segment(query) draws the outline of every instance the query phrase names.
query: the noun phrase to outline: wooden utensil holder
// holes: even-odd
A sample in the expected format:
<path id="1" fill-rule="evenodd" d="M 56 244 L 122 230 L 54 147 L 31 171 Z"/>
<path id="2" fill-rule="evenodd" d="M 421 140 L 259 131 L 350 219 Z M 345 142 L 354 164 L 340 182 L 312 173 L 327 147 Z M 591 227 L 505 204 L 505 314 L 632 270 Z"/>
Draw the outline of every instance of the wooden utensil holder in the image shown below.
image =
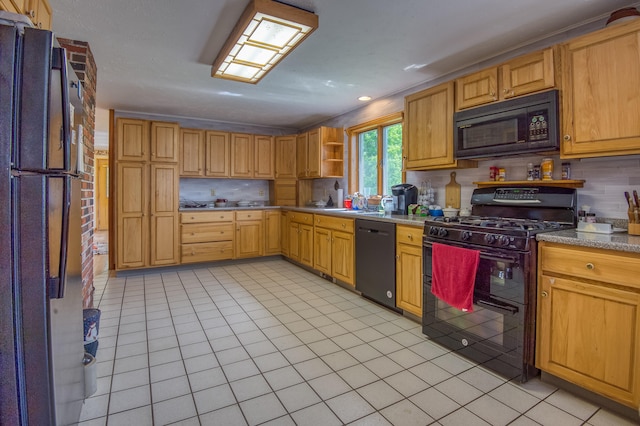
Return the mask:
<path id="1" fill-rule="evenodd" d="M 628 234 L 633 235 L 640 235 L 640 224 L 630 223 L 628 225 Z"/>

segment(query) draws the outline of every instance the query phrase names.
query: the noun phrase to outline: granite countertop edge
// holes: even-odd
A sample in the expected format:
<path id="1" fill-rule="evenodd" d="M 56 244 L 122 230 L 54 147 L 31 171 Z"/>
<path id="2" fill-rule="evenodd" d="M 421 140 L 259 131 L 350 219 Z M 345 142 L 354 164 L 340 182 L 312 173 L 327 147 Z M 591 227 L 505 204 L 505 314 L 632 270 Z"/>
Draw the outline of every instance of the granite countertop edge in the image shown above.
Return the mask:
<path id="1" fill-rule="evenodd" d="M 541 233 L 536 235 L 536 240 L 569 245 L 611 250 L 634 253 L 640 253 L 640 236 L 630 235 L 626 232 L 618 232 L 611 234 L 603 234 L 583 232 L 577 232 L 575 229 Z"/>

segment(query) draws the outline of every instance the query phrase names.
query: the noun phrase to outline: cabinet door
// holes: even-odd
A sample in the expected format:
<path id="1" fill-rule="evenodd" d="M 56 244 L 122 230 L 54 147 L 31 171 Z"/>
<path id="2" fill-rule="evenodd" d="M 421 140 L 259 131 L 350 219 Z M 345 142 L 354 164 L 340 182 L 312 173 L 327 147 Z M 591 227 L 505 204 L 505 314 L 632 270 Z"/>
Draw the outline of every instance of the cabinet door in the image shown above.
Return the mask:
<path id="1" fill-rule="evenodd" d="M 552 47 L 544 50 L 521 56 L 508 62 L 500 67 L 501 75 L 501 88 L 500 99 L 506 99 L 547 89 L 553 88 L 555 85 L 554 55 Z"/>
<path id="2" fill-rule="evenodd" d="M 355 285 L 355 259 L 354 255 L 355 251 L 354 237 L 353 233 L 342 232 L 338 231 L 333 231 L 332 233 L 331 250 L 332 276 L 350 285 Z"/>
<path id="3" fill-rule="evenodd" d="M 264 250 L 264 225 L 263 220 L 249 220 L 245 221 L 236 221 L 236 231 L 234 240 L 235 258 L 246 258 L 263 256 Z"/>
<path id="4" fill-rule="evenodd" d="M 307 148 L 307 158 L 308 172 L 307 177 L 313 178 L 317 178 L 321 177 L 321 129 L 319 128 L 308 132 Z"/>
<path id="5" fill-rule="evenodd" d="M 188 177 L 195 176 L 204 176 L 204 164 L 205 158 L 204 145 L 204 133 L 202 130 L 188 129 L 180 129 L 180 176 L 184 176 Z"/>
<path id="6" fill-rule="evenodd" d="M 254 160 L 253 177 L 261 179 L 274 179 L 275 175 L 275 142 L 273 136 L 255 135 L 254 138 Z"/>
<path id="7" fill-rule="evenodd" d="M 179 144 L 179 126 L 177 123 L 157 122 L 151 122 L 151 162 L 161 162 L 176 163 L 178 162 Z"/>
<path id="8" fill-rule="evenodd" d="M 496 67 L 480 71 L 457 79 L 455 80 L 456 90 L 456 106 L 457 110 L 468 108 L 496 101 L 498 99 L 497 92 L 497 69 Z"/>
<path id="9" fill-rule="evenodd" d="M 280 214 L 280 220 L 281 226 L 280 224 L 281 238 L 280 236 L 282 254 L 287 257 L 289 257 L 289 226 L 287 212 L 282 211 Z"/>
<path id="10" fill-rule="evenodd" d="M 312 267 L 314 258 L 313 257 L 313 251 L 314 247 L 313 240 L 314 235 L 313 234 L 314 229 L 312 225 L 306 225 L 300 224 L 299 232 L 300 238 L 299 242 L 300 244 L 300 257 L 299 262 L 308 266 Z"/>
<path id="11" fill-rule="evenodd" d="M 131 119 L 125 118 L 117 118 L 116 123 L 117 161 L 146 161 L 149 157 L 149 122 L 144 120 Z"/>
<path id="12" fill-rule="evenodd" d="M 279 136 L 275 138 L 276 151 L 275 164 L 275 178 L 282 179 L 294 179 L 297 177 L 296 156 L 296 135 L 289 135 L 287 136 Z"/>
<path id="13" fill-rule="evenodd" d="M 26 0 L 0 0 L 0 10 L 4 10 L 9 12 L 21 14 L 25 13 Z"/>
<path id="14" fill-rule="evenodd" d="M 405 102 L 405 122 L 403 132 L 403 146 L 405 161 L 405 169 L 420 169 L 456 167 L 457 163 L 454 159 L 453 134 L 453 83 L 449 82 L 406 97 Z"/>
<path id="15" fill-rule="evenodd" d="M 589 157 L 640 153 L 640 121 L 637 116 L 640 109 L 640 91 L 631 88 L 640 88 L 640 25 L 636 21 L 631 25 L 614 26 L 573 40 L 563 46 L 561 63 L 563 67 L 562 78 L 563 141 L 561 145 L 561 157 Z"/>
<path id="16" fill-rule="evenodd" d="M 299 134 L 296 138 L 296 153 L 297 175 L 300 178 L 304 178 L 308 177 L 308 161 L 307 157 L 308 149 L 308 133 Z"/>
<path id="17" fill-rule="evenodd" d="M 314 258 L 313 267 L 319 271 L 331 275 L 331 231 L 324 228 L 315 228 L 314 237 L 314 245 L 315 245 L 313 253 Z"/>
<path id="18" fill-rule="evenodd" d="M 150 194 L 151 198 L 150 209 L 151 216 L 150 251 L 150 265 L 167 265 L 179 263 L 179 220 L 178 209 L 179 181 L 177 165 L 161 164 L 152 164 L 150 169 L 151 177 Z"/>
<path id="19" fill-rule="evenodd" d="M 396 306 L 417 316 L 422 317 L 423 280 L 422 273 L 422 247 L 417 245 L 397 244 L 396 249 Z"/>
<path id="20" fill-rule="evenodd" d="M 289 245 L 288 254 L 289 258 L 296 261 L 300 261 L 300 224 L 295 222 L 288 221 L 288 247 Z"/>
<path id="21" fill-rule="evenodd" d="M 536 362 L 539 368 L 564 379 L 633 407 L 637 407 L 640 403 L 640 354 L 640 293 L 586 283 L 579 280 L 563 279 L 541 274 L 539 280 L 537 346 Z"/>
<path id="22" fill-rule="evenodd" d="M 230 175 L 229 169 L 230 165 L 230 138 L 229 133 L 213 131 L 205 131 L 205 175 L 211 177 L 229 177 Z"/>
<path id="23" fill-rule="evenodd" d="M 264 254 L 268 255 L 281 254 L 281 214 L 279 210 L 275 210 L 273 211 L 265 211 L 265 247 Z"/>
<path id="24" fill-rule="evenodd" d="M 253 135 L 249 134 L 239 134 L 231 133 L 231 161 L 230 176 L 238 178 L 253 178 L 253 164 L 254 160 L 253 143 Z"/>
<path id="25" fill-rule="evenodd" d="M 133 268 L 147 266 L 148 228 L 149 224 L 148 217 L 147 167 L 144 163 L 136 162 L 119 162 L 117 166 L 117 230 L 116 265 L 117 269 Z"/>
<path id="26" fill-rule="evenodd" d="M 27 13 L 36 27 L 40 29 L 51 30 L 52 25 L 52 9 L 48 1 L 49 0 L 29 0 L 29 5 Z"/>

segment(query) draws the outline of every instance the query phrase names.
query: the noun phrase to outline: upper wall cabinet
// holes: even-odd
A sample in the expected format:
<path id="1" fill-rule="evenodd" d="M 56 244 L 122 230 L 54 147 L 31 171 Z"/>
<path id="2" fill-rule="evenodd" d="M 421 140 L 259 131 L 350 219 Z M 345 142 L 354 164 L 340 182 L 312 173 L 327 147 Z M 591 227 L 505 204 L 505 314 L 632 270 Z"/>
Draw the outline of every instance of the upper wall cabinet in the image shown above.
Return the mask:
<path id="1" fill-rule="evenodd" d="M 156 162 L 160 162 L 177 163 L 179 155 L 179 126 L 177 123 L 157 122 L 151 122 L 151 161 Z"/>
<path id="2" fill-rule="evenodd" d="M 250 134 L 238 133 L 231 133 L 231 139 L 230 160 L 231 158 L 230 176 L 234 178 L 253 178 L 254 144 L 254 136 Z"/>
<path id="3" fill-rule="evenodd" d="M 180 129 L 180 176 L 190 177 L 203 176 L 204 172 L 205 156 L 204 131 L 193 129 Z"/>
<path id="4" fill-rule="evenodd" d="M 8 11 L 9 12 L 22 14 L 25 13 L 26 0 L 0 0 L 0 10 Z"/>
<path id="5" fill-rule="evenodd" d="M 205 176 L 210 177 L 229 177 L 230 171 L 230 137 L 229 133 L 216 131 L 205 131 Z"/>
<path id="6" fill-rule="evenodd" d="M 555 73 L 554 48 L 549 48 L 544 50 L 535 52 L 518 57 L 498 66 L 483 70 L 460 78 L 456 80 L 456 110 L 459 110 L 523 95 L 555 87 Z"/>
<path id="7" fill-rule="evenodd" d="M 344 160 L 343 162 L 344 142 L 342 128 L 321 127 L 299 135 L 298 134 L 296 146 L 297 166 L 297 177 L 302 178 L 342 177 L 344 173 Z"/>
<path id="8" fill-rule="evenodd" d="M 455 160 L 453 142 L 454 82 L 448 82 L 405 97 L 405 110 L 403 136 L 403 157 L 405 170 L 424 170 L 475 166 L 475 162 L 464 160 Z"/>
<path id="9" fill-rule="evenodd" d="M 52 24 L 52 10 L 51 6 L 47 0 L 28 0 L 28 8 L 26 12 L 36 27 L 42 29 L 51 30 Z M 25 3 L 25 0 L 14 1 L 15 4 Z"/>
<path id="10" fill-rule="evenodd" d="M 275 165 L 275 178 L 280 179 L 294 179 L 297 177 L 296 156 L 296 135 L 289 135 L 285 136 L 279 136 L 275 137 L 275 148 L 276 152 Z"/>
<path id="11" fill-rule="evenodd" d="M 121 118 L 116 121 L 117 131 L 117 161 L 146 161 L 149 157 L 149 152 L 148 148 L 149 142 L 149 122 L 144 120 Z"/>
<path id="12" fill-rule="evenodd" d="M 275 175 L 275 141 L 273 136 L 261 135 L 254 135 L 254 160 L 253 177 L 257 179 L 274 179 Z"/>
<path id="13" fill-rule="evenodd" d="M 562 79 L 563 140 L 561 146 L 561 158 L 594 157 L 633 154 L 640 154 L 640 90 L 640 22 L 632 21 L 613 26 L 572 40 L 562 46 Z"/>

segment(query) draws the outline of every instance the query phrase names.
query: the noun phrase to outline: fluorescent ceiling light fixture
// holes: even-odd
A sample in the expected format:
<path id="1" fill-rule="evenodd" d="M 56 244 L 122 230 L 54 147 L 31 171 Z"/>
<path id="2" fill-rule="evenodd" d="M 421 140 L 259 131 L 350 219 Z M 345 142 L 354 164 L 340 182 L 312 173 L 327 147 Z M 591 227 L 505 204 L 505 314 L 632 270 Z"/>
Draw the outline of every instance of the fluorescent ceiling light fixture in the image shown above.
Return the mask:
<path id="1" fill-rule="evenodd" d="M 362 96 L 357 99 L 360 101 L 370 101 L 372 98 L 369 96 Z"/>
<path id="2" fill-rule="evenodd" d="M 263 77 L 282 59 L 318 27 L 318 17 L 314 13 L 272 0 L 251 0 L 212 65 L 212 77 L 228 79 L 255 84 Z"/>

